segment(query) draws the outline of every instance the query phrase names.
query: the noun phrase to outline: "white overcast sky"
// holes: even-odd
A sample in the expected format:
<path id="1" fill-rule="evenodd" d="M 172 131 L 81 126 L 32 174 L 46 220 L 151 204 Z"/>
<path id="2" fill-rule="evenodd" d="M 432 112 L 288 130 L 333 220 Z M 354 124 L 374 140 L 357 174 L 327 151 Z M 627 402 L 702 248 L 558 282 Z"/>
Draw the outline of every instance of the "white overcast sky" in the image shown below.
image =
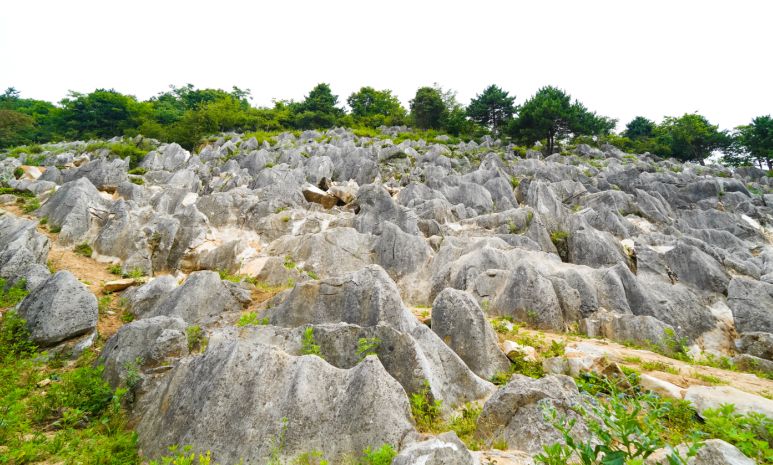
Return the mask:
<path id="1" fill-rule="evenodd" d="M 689 1 L 685 0 L 533 1 L 366 1 L 201 1 L 141 0 L 62 1 L 9 0 L 0 7 L 0 87 L 15 86 L 24 96 L 57 102 L 70 90 L 87 92 L 99 87 L 110 88 L 145 99 L 167 89 L 169 84 L 229 88 L 233 85 L 251 89 L 255 105 L 270 105 L 272 99 L 301 99 L 317 82 L 329 82 L 342 101 L 362 85 L 391 89 L 406 104 L 418 87 L 435 83 L 456 90 L 462 104 L 493 82 L 514 94 L 520 104 L 544 84 L 560 86 L 598 113 L 619 119 L 623 124 L 638 114 L 654 119 L 697 111 L 725 129 L 747 123 L 754 116 L 773 113 L 773 2 L 765 0 Z"/>

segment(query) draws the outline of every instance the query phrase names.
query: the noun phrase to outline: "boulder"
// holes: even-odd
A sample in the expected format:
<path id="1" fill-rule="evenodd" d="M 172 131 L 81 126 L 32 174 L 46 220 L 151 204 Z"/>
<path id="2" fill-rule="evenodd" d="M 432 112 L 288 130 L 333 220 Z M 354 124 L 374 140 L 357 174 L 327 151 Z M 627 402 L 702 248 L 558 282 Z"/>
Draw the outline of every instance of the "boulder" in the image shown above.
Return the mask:
<path id="1" fill-rule="evenodd" d="M 643 346 L 657 345 L 665 349 L 668 348 L 664 341 L 667 333 L 676 334 L 673 327 L 651 316 L 641 315 L 619 314 L 601 310 L 581 320 L 579 324 L 579 331 L 590 337 L 603 337 L 622 343 L 633 342 Z"/>
<path id="2" fill-rule="evenodd" d="M 725 271 L 721 264 L 712 257 L 696 247 L 679 242 L 675 247 L 664 254 L 665 261 L 668 266 L 676 275 L 680 281 L 688 283 L 697 289 L 722 293 L 726 292 L 730 277 Z"/>
<path id="3" fill-rule="evenodd" d="M 19 304 L 18 312 L 21 317 L 26 320 L 32 341 L 43 347 L 49 347 L 61 342 L 87 333 L 95 329 L 98 317 L 97 299 L 70 271 L 59 271 L 42 283 Z"/>
<path id="4" fill-rule="evenodd" d="M 773 334 L 766 332 L 753 331 L 742 333 L 736 341 L 736 348 L 740 352 L 764 359 L 773 361 Z"/>
<path id="5" fill-rule="evenodd" d="M 762 332 L 773 333 L 773 314 L 770 310 L 773 306 L 773 284 L 754 280 L 740 276 L 735 276 L 728 285 L 727 298 L 728 305 L 731 309 L 734 317 L 736 330 L 741 333 L 748 332 Z"/>
<path id="6" fill-rule="evenodd" d="M 473 465 L 474 461 L 472 456 L 457 436 L 454 431 L 444 433 L 421 442 L 412 443 L 403 449 L 392 461 L 390 465 Z"/>
<path id="7" fill-rule="evenodd" d="M 337 205 L 339 199 L 337 197 L 322 190 L 317 187 L 310 184 L 307 184 L 302 187 L 302 193 L 305 199 L 309 202 L 317 203 L 321 205 L 326 209 L 329 209 Z"/>
<path id="8" fill-rule="evenodd" d="M 549 405 L 556 409 L 558 413 L 576 421 L 573 432 L 579 438 L 586 438 L 589 434 L 583 419 L 572 409 L 583 401 L 573 379 L 563 375 L 550 375 L 540 379 L 533 379 L 523 375 L 516 374 L 486 402 L 477 423 L 476 437 L 488 444 L 494 441 L 505 441 L 509 449 L 517 449 L 533 454 L 542 452 L 544 446 L 553 444 L 562 440 L 562 435 L 543 417 L 543 405 Z"/>
<path id="9" fill-rule="evenodd" d="M 383 368 L 376 357 L 367 357 L 363 362 L 348 370 L 333 367 L 317 356 L 294 356 L 272 346 L 228 333 L 216 332 L 210 335 L 209 345 L 203 355 L 183 359 L 169 372 L 148 385 L 147 393 L 140 397 L 134 410 L 140 445 L 147 456 L 153 458 L 164 454 L 171 444 L 194 444 L 198 451 L 210 450 L 219 463 L 266 463 L 281 439 L 283 446 L 279 450 L 280 460 L 289 462 L 299 454 L 313 450 L 323 451 L 326 459 L 336 463 L 347 455 L 360 453 L 366 448 L 389 444 L 401 446 L 414 432 L 408 401 L 404 390 Z M 196 422 L 189 421 L 195 412 Z"/>
<path id="10" fill-rule="evenodd" d="M 63 245 L 70 245 L 86 239 L 91 229 L 104 223 L 109 211 L 108 202 L 101 197 L 99 192 L 87 178 L 83 177 L 65 184 L 50 197 L 35 213 L 39 217 L 47 217 L 50 225 L 61 228 L 58 238 L 58 242 Z"/>
<path id="11" fill-rule="evenodd" d="M 730 386 L 701 386 L 695 385 L 687 388 L 684 399 L 692 402 L 699 414 L 708 409 L 716 409 L 725 404 L 734 404 L 736 413 L 743 414 L 747 414 L 751 412 L 761 413 L 773 419 L 773 400 L 745 392 Z"/>
<path id="12" fill-rule="evenodd" d="M 496 334 L 477 302 L 468 292 L 447 288 L 437 296 L 432 306 L 432 330 L 450 347 L 456 352 L 473 372 L 485 379 L 489 379 L 499 372 L 508 370 L 510 366 L 508 358 L 499 348 Z"/>

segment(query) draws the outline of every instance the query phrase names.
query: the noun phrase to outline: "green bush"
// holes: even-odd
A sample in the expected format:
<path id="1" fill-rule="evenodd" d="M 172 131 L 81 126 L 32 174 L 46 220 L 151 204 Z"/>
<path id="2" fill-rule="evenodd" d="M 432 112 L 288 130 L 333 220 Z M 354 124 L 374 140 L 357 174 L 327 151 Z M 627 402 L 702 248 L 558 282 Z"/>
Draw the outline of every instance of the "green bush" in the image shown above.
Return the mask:
<path id="1" fill-rule="evenodd" d="M 267 325 L 269 321 L 268 317 L 263 318 L 259 318 L 258 313 L 254 311 L 250 311 L 241 315 L 236 325 L 240 327 L 250 326 Z"/>
<path id="2" fill-rule="evenodd" d="M 384 444 L 380 448 L 376 449 L 367 448 L 363 453 L 358 465 L 390 465 L 397 453 L 392 446 L 388 444 Z"/>
<path id="3" fill-rule="evenodd" d="M 14 307 L 28 295 L 29 291 L 26 290 L 26 279 L 20 279 L 10 287 L 5 279 L 0 278 L 0 308 L 7 308 Z"/>
<path id="4" fill-rule="evenodd" d="M 358 339 L 357 348 L 357 353 L 360 357 L 361 360 L 370 355 L 376 355 L 378 350 L 381 343 L 380 339 L 376 337 L 370 338 L 362 338 Z"/>
<path id="5" fill-rule="evenodd" d="M 321 357 L 320 346 L 316 344 L 314 333 L 314 328 L 310 326 L 304 330 L 302 337 L 302 342 L 301 355 L 313 355 Z"/>
<path id="6" fill-rule="evenodd" d="M 39 200 L 37 198 L 33 197 L 26 200 L 22 208 L 23 212 L 28 214 L 40 208 L 41 205 Z"/>
<path id="7" fill-rule="evenodd" d="M 417 429 L 422 432 L 438 432 L 443 426 L 441 415 L 442 401 L 433 398 L 429 382 L 425 379 L 421 389 L 411 394 L 409 399 L 412 413 L 417 425 Z"/>
<path id="8" fill-rule="evenodd" d="M 30 334 L 25 321 L 14 310 L 9 310 L 4 313 L 0 319 L 0 362 L 5 363 L 6 358 L 22 358 L 34 354 L 37 349 L 36 345 L 30 340 Z"/>
<path id="9" fill-rule="evenodd" d="M 711 437 L 721 439 L 735 446 L 745 454 L 762 464 L 773 464 L 773 449 L 770 442 L 773 437 L 773 421 L 763 414 L 754 412 L 744 415 L 737 413 L 734 406 L 730 404 L 725 404 L 718 408 L 705 410 L 702 414 L 705 422 L 702 429 Z"/>
<path id="10" fill-rule="evenodd" d="M 81 244 L 76 245 L 73 250 L 76 253 L 85 257 L 91 257 L 93 253 L 93 250 L 89 244 L 85 243 L 81 243 Z"/>
<path id="11" fill-rule="evenodd" d="M 207 339 L 205 334 L 202 329 L 199 325 L 191 325 L 186 328 L 186 333 L 188 349 L 190 353 L 202 352 L 206 349 L 207 343 Z"/>

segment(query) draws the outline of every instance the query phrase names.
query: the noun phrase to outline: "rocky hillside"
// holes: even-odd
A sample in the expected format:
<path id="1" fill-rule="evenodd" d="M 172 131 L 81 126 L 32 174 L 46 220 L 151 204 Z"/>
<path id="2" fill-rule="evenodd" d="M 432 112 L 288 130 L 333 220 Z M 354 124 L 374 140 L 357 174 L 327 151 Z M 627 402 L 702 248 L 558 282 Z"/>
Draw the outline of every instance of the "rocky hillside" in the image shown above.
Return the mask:
<path id="1" fill-rule="evenodd" d="M 756 415 L 770 434 L 773 411 L 773 307 L 772 179 L 762 170 L 688 164 L 583 145 L 550 156 L 491 140 L 452 143 L 444 135 L 429 142 L 404 135 L 401 128 L 383 128 L 380 138 L 358 137 L 344 129 L 285 133 L 259 142 L 255 137 L 227 134 L 191 153 L 177 145 L 142 139 L 50 144 L 33 154 L 17 149 L 0 161 L 5 213 L 0 218 L 0 276 L 9 287 L 22 282 L 28 294 L 15 309 L 37 347 L 73 360 L 89 346 L 98 351 L 105 381 L 132 393 L 125 403 L 145 457 L 161 457 L 170 445 L 191 445 L 195 451 L 210 451 L 217 463 L 339 463 L 386 445 L 398 453 L 393 464 L 545 463 L 542 448 L 567 439 L 543 411 L 547 405 L 577 421 L 572 434 L 582 439 L 598 436 L 591 418 L 578 413 L 588 402 L 588 380 L 636 380 L 636 392 L 654 391 L 663 399 L 690 400 L 702 425 L 720 404 L 733 403 L 738 413 Z M 690 463 L 754 463 L 731 444 L 712 438 Z M 145 155 L 120 158 L 125 146 L 144 147 Z M 764 451 L 753 459 L 767 464 L 773 457 Z M 46 264 L 54 258 L 62 265 L 53 273 Z"/>

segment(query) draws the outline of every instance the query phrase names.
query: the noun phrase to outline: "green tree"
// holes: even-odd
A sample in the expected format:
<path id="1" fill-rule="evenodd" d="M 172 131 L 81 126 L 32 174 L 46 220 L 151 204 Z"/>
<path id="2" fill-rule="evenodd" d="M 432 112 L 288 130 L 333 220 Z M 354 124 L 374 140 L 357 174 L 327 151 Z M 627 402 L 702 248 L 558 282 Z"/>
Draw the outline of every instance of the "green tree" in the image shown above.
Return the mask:
<path id="1" fill-rule="evenodd" d="M 656 125 L 653 121 L 641 116 L 637 116 L 626 125 L 626 128 L 622 135 L 632 140 L 651 138 L 655 134 Z"/>
<path id="2" fill-rule="evenodd" d="M 495 85 L 489 85 L 483 92 L 472 99 L 466 111 L 467 115 L 475 122 L 490 129 L 494 134 L 498 134 L 503 126 L 509 122 L 515 111 L 514 104 L 515 96 L 511 97 L 507 92 Z"/>
<path id="3" fill-rule="evenodd" d="M 715 151 L 727 148 L 730 144 L 730 140 L 726 132 L 720 131 L 716 125 L 712 125 L 704 116 L 697 114 L 686 114 L 680 117 L 666 117 L 663 122 L 658 128 L 659 135 L 669 148 L 671 156 L 683 161 L 697 161 L 703 164 L 705 159 Z"/>
<path id="4" fill-rule="evenodd" d="M 577 101 L 572 103 L 570 96 L 562 90 L 552 86 L 542 88 L 519 108 L 519 115 L 510 126 L 511 135 L 525 143 L 530 144 L 540 140 L 545 140 L 548 155 L 555 151 L 557 141 L 572 135 L 599 135 L 608 134 L 615 125 L 615 120 L 600 116 L 588 110 L 584 105 Z"/>
<path id="5" fill-rule="evenodd" d="M 419 128 L 424 129 L 440 129 L 447 112 L 447 107 L 442 94 L 437 88 L 429 87 L 422 87 L 417 90 L 415 97 L 410 102 L 410 107 L 411 115 L 415 125 Z"/>
<path id="6" fill-rule="evenodd" d="M 406 116 L 406 111 L 400 103 L 397 97 L 393 96 L 391 90 L 377 90 L 371 87 L 363 87 L 358 91 L 353 93 L 348 97 L 347 102 L 351 109 L 351 113 L 357 123 L 372 127 L 376 127 L 382 125 L 399 125 L 404 124 Z"/>
<path id="7" fill-rule="evenodd" d="M 24 145 L 33 141 L 34 126 L 34 122 L 33 118 L 17 111 L 4 109 L 0 109 L 0 148 L 10 147 L 18 145 Z"/>
<path id="8" fill-rule="evenodd" d="M 755 117 L 749 125 L 741 126 L 737 128 L 736 136 L 737 144 L 740 148 L 743 154 L 743 160 L 747 163 L 755 162 L 761 167 L 764 165 L 769 170 L 773 169 L 773 118 L 769 115 Z"/>
<path id="9" fill-rule="evenodd" d="M 340 118 L 345 114 L 344 110 L 338 107 L 338 97 L 333 94 L 329 84 L 325 83 L 320 83 L 313 88 L 302 102 L 289 104 L 294 117 L 294 126 L 302 129 L 327 128 L 335 126 Z"/>
<path id="10" fill-rule="evenodd" d="M 70 92 L 69 96 L 61 101 L 62 111 L 62 125 L 66 136 L 72 138 L 93 138 L 97 137 L 106 138 L 123 135 L 127 130 L 138 127 L 140 123 L 140 106 L 135 97 L 122 94 L 114 90 L 98 89 L 88 94 Z"/>

